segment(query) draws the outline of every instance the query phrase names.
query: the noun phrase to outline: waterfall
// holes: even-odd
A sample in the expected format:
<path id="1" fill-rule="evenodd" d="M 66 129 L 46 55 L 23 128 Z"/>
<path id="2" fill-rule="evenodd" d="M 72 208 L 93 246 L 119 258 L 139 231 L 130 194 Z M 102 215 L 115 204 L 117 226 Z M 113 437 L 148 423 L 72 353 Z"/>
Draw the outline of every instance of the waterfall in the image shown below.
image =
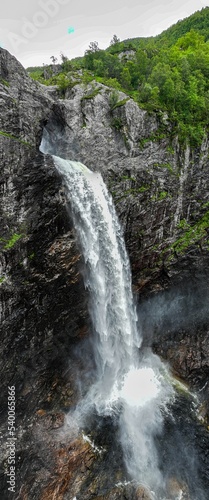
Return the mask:
<path id="1" fill-rule="evenodd" d="M 86 287 L 89 291 L 90 302 L 89 307 L 94 333 L 93 349 L 96 366 L 96 378 L 87 395 L 88 404 L 94 405 L 99 415 L 119 413 L 120 436 L 124 452 L 124 458 L 130 475 L 135 479 L 142 482 L 151 489 L 159 491 L 163 481 L 159 470 L 157 453 L 154 442 L 155 436 L 160 433 L 163 421 L 163 410 L 173 394 L 167 371 L 157 356 L 150 353 L 139 355 L 142 338 L 137 326 L 137 316 L 132 291 L 130 266 L 124 243 L 122 232 L 113 203 L 100 174 L 92 172 L 82 164 L 54 156 L 54 162 L 64 181 L 67 199 L 70 203 L 73 220 L 86 266 L 84 279 Z"/>
<path id="2" fill-rule="evenodd" d="M 137 317 L 132 292 L 130 267 L 120 227 L 113 204 L 100 174 L 91 172 L 88 168 L 80 163 L 69 161 L 54 157 L 55 163 L 63 177 L 71 204 L 74 222 L 87 269 L 85 284 L 90 293 L 90 312 L 96 337 L 95 359 L 101 381 L 100 388 L 101 401 L 108 397 L 115 383 L 118 388 L 124 374 L 124 367 L 136 362 L 137 347 L 140 347 L 141 339 L 137 330 Z"/>

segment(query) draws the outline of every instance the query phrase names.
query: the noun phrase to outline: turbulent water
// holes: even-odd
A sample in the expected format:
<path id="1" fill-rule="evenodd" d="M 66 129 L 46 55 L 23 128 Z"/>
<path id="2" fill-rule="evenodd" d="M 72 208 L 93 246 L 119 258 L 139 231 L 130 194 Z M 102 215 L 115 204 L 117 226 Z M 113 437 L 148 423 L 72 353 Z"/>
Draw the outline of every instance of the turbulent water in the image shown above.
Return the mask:
<path id="1" fill-rule="evenodd" d="M 140 353 L 142 338 L 137 326 L 137 316 L 132 292 L 130 267 L 121 229 L 117 218 L 113 203 L 100 174 L 92 172 L 80 163 L 65 160 L 54 156 L 54 162 L 64 181 L 67 197 L 70 203 L 75 227 L 85 262 L 85 286 L 89 289 L 90 303 L 90 311 L 94 332 L 93 350 L 96 367 L 96 378 L 85 399 L 85 408 L 94 405 L 99 415 L 119 414 L 120 438 L 127 468 L 132 478 L 148 486 L 156 499 L 155 492 L 159 492 L 163 486 L 163 479 L 159 470 L 158 457 L 155 445 L 155 438 L 161 431 L 166 405 L 173 394 L 167 371 L 158 358 L 151 353 L 144 355 Z"/>

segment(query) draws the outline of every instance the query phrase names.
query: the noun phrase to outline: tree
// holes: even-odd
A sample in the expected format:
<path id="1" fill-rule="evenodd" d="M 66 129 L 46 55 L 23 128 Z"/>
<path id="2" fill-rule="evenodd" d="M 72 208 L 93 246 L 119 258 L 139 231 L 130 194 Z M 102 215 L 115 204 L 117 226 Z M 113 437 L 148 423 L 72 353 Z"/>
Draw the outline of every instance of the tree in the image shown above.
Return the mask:
<path id="1" fill-rule="evenodd" d="M 85 54 L 90 52 L 93 53 L 94 53 L 100 50 L 98 44 L 98 42 L 96 41 L 92 42 L 90 42 L 89 47 L 85 53 Z"/>
<path id="2" fill-rule="evenodd" d="M 121 75 L 120 80 L 122 85 L 125 89 L 130 90 L 131 88 L 131 76 L 128 67 L 124 67 L 121 73 Z"/>
<path id="3" fill-rule="evenodd" d="M 58 75 L 57 79 L 57 83 L 61 96 L 64 97 L 65 95 L 66 90 L 71 87 L 72 83 L 71 79 L 67 77 L 67 76 L 62 73 Z"/>
<path id="4" fill-rule="evenodd" d="M 58 60 L 57 59 L 56 57 L 52 56 L 49 58 L 52 60 L 52 64 L 56 64 Z"/>
<path id="5" fill-rule="evenodd" d="M 192 29 L 182 37 L 177 40 L 176 46 L 179 50 L 184 51 L 191 51 L 196 50 L 204 46 L 205 40 L 204 41 L 204 36 L 201 35 L 193 29 Z"/>
<path id="6" fill-rule="evenodd" d="M 67 56 L 65 56 L 61 51 L 60 55 L 62 63 L 62 70 L 65 72 L 72 70 L 72 64 L 70 60 L 69 60 Z"/>
<path id="7" fill-rule="evenodd" d="M 112 40 L 110 41 L 110 45 L 114 45 L 120 42 L 120 40 L 117 36 L 117 35 L 114 34 Z"/>
<path id="8" fill-rule="evenodd" d="M 61 52 L 60 53 L 61 62 L 64 63 L 67 61 L 68 61 L 68 57 L 66 56 Z"/>
<path id="9" fill-rule="evenodd" d="M 114 89 L 110 94 L 109 99 L 109 103 L 111 111 L 115 108 L 119 100 L 119 93 L 118 91 Z"/>
<path id="10" fill-rule="evenodd" d="M 98 44 L 98 42 L 94 41 L 95 42 L 90 42 L 89 47 L 85 52 L 84 59 L 84 64 L 85 68 L 89 70 L 93 70 L 94 68 L 94 55 L 100 51 Z"/>

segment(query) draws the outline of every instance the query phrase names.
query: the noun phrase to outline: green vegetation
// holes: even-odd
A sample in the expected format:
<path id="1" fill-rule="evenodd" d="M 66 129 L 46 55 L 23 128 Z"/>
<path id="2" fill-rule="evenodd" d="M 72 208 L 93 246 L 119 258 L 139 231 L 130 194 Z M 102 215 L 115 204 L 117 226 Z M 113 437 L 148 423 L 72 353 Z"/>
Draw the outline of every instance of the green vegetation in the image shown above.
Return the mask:
<path id="1" fill-rule="evenodd" d="M 0 129 L 0 135 L 2 135 L 3 136 L 19 142 L 30 147 L 32 146 L 31 144 L 26 141 L 23 140 L 19 138 L 14 136 L 11 134 L 4 131 L 1 131 Z"/>
<path id="2" fill-rule="evenodd" d="M 7 250 L 13 248 L 17 241 L 21 239 L 24 236 L 21 234 L 14 233 L 9 240 L 4 239 L 6 238 L 1 238 L 0 241 L 4 243 L 3 250 Z"/>
<path id="3" fill-rule="evenodd" d="M 72 81 L 67 75 L 63 74 L 60 74 L 57 76 L 56 83 L 60 92 L 61 97 L 64 97 L 65 95 L 66 90 L 73 87 L 73 83 Z"/>
<path id="4" fill-rule="evenodd" d="M 175 175 L 175 172 L 174 172 L 172 167 L 170 163 L 154 163 L 153 166 L 155 168 L 163 168 L 168 170 L 171 174 Z"/>
<path id="5" fill-rule="evenodd" d="M 168 146 L 167 148 L 167 152 L 173 155 L 174 155 L 174 148 L 172 146 Z"/>
<path id="6" fill-rule="evenodd" d="M 207 230 L 209 226 L 209 211 L 207 211 L 201 219 L 192 226 L 188 225 L 184 220 L 180 222 L 181 225 L 183 221 L 185 231 L 183 235 L 177 241 L 172 244 L 171 248 L 177 253 L 182 253 L 191 245 L 200 242 L 202 238 L 206 237 L 207 235 Z"/>
<path id="7" fill-rule="evenodd" d="M 120 100 L 119 92 L 115 90 L 113 90 L 110 95 L 109 98 L 109 103 L 111 111 L 112 111 L 118 107 L 123 106 L 129 99 L 129 97 L 124 99 Z"/>
<path id="8" fill-rule="evenodd" d="M 53 76 L 53 65 L 49 66 L 48 76 L 51 72 L 50 78 L 44 79 L 44 69 L 36 68 L 30 72 L 32 77 L 46 84 L 57 84 L 63 97 L 67 88 L 74 85 L 78 82 L 87 83 L 92 80 L 102 83 L 115 89 L 110 96 L 110 108 L 112 112 L 116 107 L 124 105 L 127 99 L 119 100 L 117 94 L 117 90 L 122 90 L 137 102 L 139 106 L 151 112 L 155 111 L 162 115 L 162 111 L 167 113 L 168 119 L 172 126 L 169 133 L 166 129 L 156 137 L 149 140 L 160 140 L 169 134 L 178 134 L 183 145 L 189 140 L 192 147 L 200 145 L 209 128 L 209 8 L 207 7 L 178 23 L 156 37 L 144 38 L 137 38 L 120 42 L 115 34 L 112 40 L 110 46 L 107 50 L 100 50 L 97 42 L 91 42 L 89 48 L 85 53 L 84 57 L 69 61 L 62 54 L 61 72 Z M 140 146 L 144 147 L 146 139 L 142 139 Z"/>
<path id="9" fill-rule="evenodd" d="M 153 196 L 152 196 L 151 200 L 154 201 L 159 201 L 163 200 L 168 197 L 172 197 L 171 196 L 167 191 L 162 191 L 157 194 Z"/>
<path id="10" fill-rule="evenodd" d="M 6 278 L 4 277 L 0 277 L 0 284 L 4 282 Z"/>
<path id="11" fill-rule="evenodd" d="M 98 83 L 102 83 L 102 84 L 107 86 L 108 87 L 121 91 L 123 90 L 120 84 L 116 78 L 111 78 L 99 77 L 95 75 L 93 77 L 91 72 L 91 78 L 96 80 Z"/>
<path id="12" fill-rule="evenodd" d="M 136 179 L 130 176 L 126 175 L 122 175 L 119 179 L 120 181 L 124 180 L 133 181 L 131 182 L 136 182 Z"/>
<path id="13" fill-rule="evenodd" d="M 146 185 L 144 186 L 142 186 L 136 190 L 137 192 L 141 193 L 145 192 L 150 189 L 150 186 Z"/>
<path id="14" fill-rule="evenodd" d="M 81 98 L 81 101 L 88 99 L 92 99 L 101 92 L 101 88 L 99 87 L 92 88 L 94 87 L 92 87 L 90 91 Z"/>
<path id="15" fill-rule="evenodd" d="M 126 190 L 124 190 L 122 195 L 119 195 L 119 199 L 116 200 L 119 201 L 124 198 L 130 195 L 134 195 L 135 196 L 140 193 L 143 193 L 149 190 L 150 188 L 149 184 L 144 186 L 140 186 L 139 188 L 130 188 Z M 117 197 L 117 191 L 115 191 L 111 193 L 113 194 L 111 195 L 116 195 Z"/>
<path id="16" fill-rule="evenodd" d="M 9 82 L 0 77 L 0 84 L 4 84 L 2 85 L 9 87 L 10 86 Z"/>
<path id="17" fill-rule="evenodd" d="M 209 211 L 207 211 L 195 224 L 191 225 L 187 223 L 186 219 L 182 219 L 179 223 L 177 227 L 181 230 L 183 234 L 171 245 L 163 250 L 161 255 L 170 254 L 166 259 L 169 261 L 173 259 L 173 256 L 179 254 L 183 255 L 187 250 L 190 246 L 195 244 L 201 246 L 204 242 L 209 244 L 209 240 L 207 240 L 208 235 L 209 219 Z"/>
<path id="18" fill-rule="evenodd" d="M 121 130 L 121 129 L 123 126 L 122 120 L 120 118 L 116 117 L 112 119 L 111 122 L 111 126 L 117 130 Z"/>
<path id="19" fill-rule="evenodd" d="M 116 108 L 124 105 L 129 99 L 129 96 L 128 98 L 124 98 L 123 100 L 118 101 L 112 109 L 112 110 Z"/>
<path id="20" fill-rule="evenodd" d="M 159 142 L 163 139 L 166 138 L 166 133 L 167 132 L 163 131 L 164 126 L 163 128 L 162 124 L 159 128 L 158 132 L 150 134 L 148 137 L 140 139 L 139 143 L 139 147 L 142 149 L 144 148 L 147 143 L 152 142 Z"/>
<path id="21" fill-rule="evenodd" d="M 186 219 L 181 219 L 177 227 L 179 228 L 177 229 L 189 229 L 190 227 L 191 226 L 187 223 Z"/>
<path id="22" fill-rule="evenodd" d="M 191 29 L 195 29 L 195 31 L 204 36 L 206 41 L 209 39 L 209 26 L 208 22 L 209 12 L 209 6 L 201 10 L 194 13 L 194 14 L 183 20 L 178 21 L 177 23 L 156 37 L 156 41 L 161 44 L 166 42 L 168 46 L 175 44 L 178 39 L 188 33 Z"/>

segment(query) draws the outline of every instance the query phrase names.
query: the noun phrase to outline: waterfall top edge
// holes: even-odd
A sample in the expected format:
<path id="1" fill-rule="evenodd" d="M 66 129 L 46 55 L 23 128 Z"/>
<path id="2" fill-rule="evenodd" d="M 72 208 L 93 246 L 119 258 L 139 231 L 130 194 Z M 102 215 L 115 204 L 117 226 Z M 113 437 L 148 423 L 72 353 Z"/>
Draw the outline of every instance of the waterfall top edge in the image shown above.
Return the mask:
<path id="1" fill-rule="evenodd" d="M 81 162 L 67 159 L 64 159 L 55 155 L 52 155 L 53 158 L 56 164 L 57 161 L 60 165 L 61 164 L 66 167 L 70 165 L 73 169 L 84 173 L 85 174 L 97 174 L 98 176 L 98 172 L 94 172 L 90 170 L 87 166 L 82 163 Z"/>

